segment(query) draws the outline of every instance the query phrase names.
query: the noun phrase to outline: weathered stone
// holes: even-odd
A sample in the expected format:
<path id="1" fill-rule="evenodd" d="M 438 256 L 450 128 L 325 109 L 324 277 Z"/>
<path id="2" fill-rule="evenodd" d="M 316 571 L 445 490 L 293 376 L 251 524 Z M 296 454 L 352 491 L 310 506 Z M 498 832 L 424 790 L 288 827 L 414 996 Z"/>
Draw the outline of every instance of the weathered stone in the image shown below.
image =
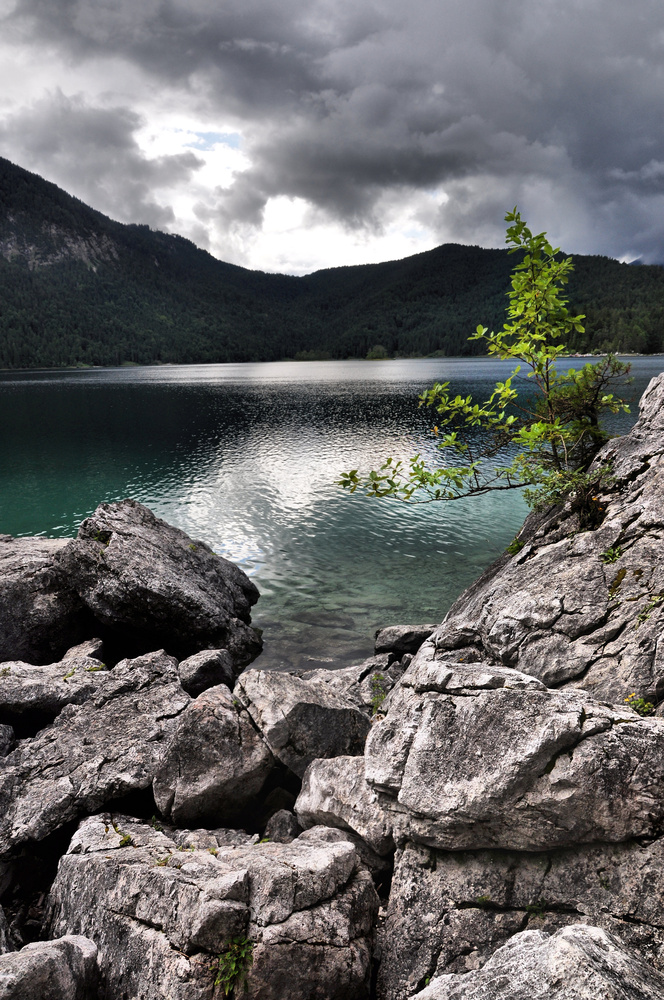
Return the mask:
<path id="1" fill-rule="evenodd" d="M 122 662 L 102 679 L 93 697 L 81 705 L 66 705 L 53 724 L 31 739 L 22 740 L 14 751 L 0 761 L 0 855 L 5 855 L 25 841 L 42 839 L 61 825 L 132 791 L 149 788 L 160 763 L 167 741 L 174 732 L 177 718 L 191 700 L 180 685 L 176 662 L 162 651 Z"/>
<path id="2" fill-rule="evenodd" d="M 57 663 L 38 666 L 18 661 L 12 661 L 0 664 L 0 718 L 13 720 L 32 714 L 54 717 L 66 704 L 81 704 L 92 696 L 106 675 L 105 667 L 99 660 L 84 656 L 66 658 Z"/>
<path id="3" fill-rule="evenodd" d="M 336 670 L 318 669 L 296 674 L 304 680 L 322 682 L 334 693 L 353 704 L 369 717 L 379 712 L 384 712 L 389 704 L 389 694 L 403 674 L 411 659 L 410 655 L 404 655 L 401 660 L 395 660 L 394 655 L 389 652 L 366 659 L 360 664 Z"/>
<path id="4" fill-rule="evenodd" d="M 481 970 L 463 975 L 450 974 L 436 979 L 416 995 L 417 1000 L 520 1000 L 526 995 L 533 1000 L 651 1000 L 659 1000 L 664 994 L 664 976 L 651 969 L 622 946 L 620 941 L 600 929 L 585 925 L 564 928 L 551 936 L 538 931 L 526 931 L 519 934 L 497 951 Z"/>
<path id="5" fill-rule="evenodd" d="M 331 690 L 328 684 L 320 680 L 305 680 L 284 672 L 251 670 L 242 675 L 235 688 L 235 694 L 247 709 L 275 757 L 301 777 L 311 760 L 349 754 L 362 754 L 370 725 L 369 719 L 349 700 Z"/>
<path id="6" fill-rule="evenodd" d="M 110 816 L 85 819 L 60 863 L 50 896 L 49 929 L 54 934 L 71 931 L 88 934 L 97 946 L 107 996 L 140 997 L 144 1000 L 211 1000 L 216 994 L 214 984 L 218 957 L 225 952 L 232 936 L 246 936 L 253 944 L 253 961 L 246 971 L 246 997 L 255 1000 L 359 1000 L 368 996 L 371 928 L 378 904 L 373 885 L 351 844 L 265 844 L 180 852 L 164 833 L 123 817 L 114 830 Z"/>
<path id="7" fill-rule="evenodd" d="M 281 809 L 271 816 L 265 828 L 265 837 L 270 841 L 281 843 L 290 843 L 294 840 L 302 833 L 302 829 L 295 815 L 287 809 Z"/>
<path id="8" fill-rule="evenodd" d="M 227 649 L 236 664 L 247 664 L 260 651 L 261 643 L 257 633 L 249 627 L 251 606 L 258 598 L 257 588 L 238 567 L 217 555 L 204 542 L 194 541 L 184 532 L 158 518 L 144 506 L 131 499 L 102 505 L 82 523 L 77 536 L 59 552 L 59 562 L 72 586 L 97 620 L 113 635 L 133 638 L 147 649 L 162 646 L 179 657 L 194 654 L 204 647 Z"/>
<path id="9" fill-rule="evenodd" d="M 596 840 L 619 841 L 658 833 L 664 816 L 664 720 L 640 717 L 634 712 L 602 705 L 581 691 L 550 691 L 532 677 L 507 668 L 448 661 L 429 644 L 423 646 L 399 684 L 386 718 L 374 724 L 366 746 L 365 775 L 391 820 L 396 842 L 411 840 L 445 849 L 496 847 L 526 850 L 539 850 Z"/>
<path id="10" fill-rule="evenodd" d="M 552 932 L 567 924 L 590 923 L 611 932 L 641 956 L 641 960 L 664 972 L 664 892 L 659 875 L 664 863 L 664 840 L 647 844 L 637 843 L 590 845 L 543 853 L 492 851 L 443 852 L 408 843 L 397 856 L 385 924 L 381 932 L 381 960 L 378 988 L 379 1000 L 402 1000 L 413 995 L 426 979 L 451 972 L 460 973 L 479 968 L 508 938 L 526 928 Z"/>
<path id="11" fill-rule="evenodd" d="M 0 956 L 0 1000 L 90 1000 L 97 995 L 98 978 L 96 961 L 97 949 L 91 941 L 81 936 L 66 936 L 56 940 L 32 943 L 18 951 Z"/>
<path id="12" fill-rule="evenodd" d="M 363 757 L 338 757 L 327 760 L 314 760 L 303 775 L 302 788 L 294 807 L 300 824 L 306 829 L 316 825 L 337 827 L 355 832 L 379 855 L 389 854 L 394 848 L 392 832 L 392 817 L 380 806 L 378 793 L 365 781 L 365 763 Z"/>
<path id="13" fill-rule="evenodd" d="M 14 748 L 15 742 L 15 736 L 13 728 L 10 725 L 2 724 L 0 726 L 0 758 L 4 757 Z"/>
<path id="14" fill-rule="evenodd" d="M 334 843 L 347 842 L 353 845 L 359 856 L 363 865 L 370 871 L 376 883 L 382 882 L 387 874 L 391 875 L 393 858 L 379 855 L 358 835 L 350 830 L 317 825 L 301 832 L 297 838 L 299 842 L 312 844 L 319 843 Z"/>
<path id="15" fill-rule="evenodd" d="M 1 955 L 14 950 L 12 944 L 11 937 L 5 914 L 2 907 L 0 907 L 0 955 Z"/>
<path id="16" fill-rule="evenodd" d="M 91 638 L 68 649 L 62 657 L 63 660 L 72 659 L 78 659 L 84 657 L 92 658 L 101 662 L 104 662 L 105 650 L 103 640 L 99 638 Z"/>
<path id="17" fill-rule="evenodd" d="M 49 663 L 60 658 L 68 647 L 90 634 L 90 617 L 79 597 L 71 587 L 58 563 L 57 556 L 66 544 L 66 540 L 37 538 L 16 539 L 6 535 L 0 535 L 0 661 L 25 660 L 34 663 Z"/>
<path id="18" fill-rule="evenodd" d="M 179 662 L 179 670 L 182 686 L 192 697 L 196 697 L 208 688 L 221 684 L 225 684 L 232 690 L 238 672 L 231 656 L 227 650 L 215 650 L 211 649 L 201 651 Z"/>
<path id="19" fill-rule="evenodd" d="M 664 620 L 664 561 L 661 554 L 664 535 L 664 373 L 652 380 L 641 401 L 641 416 L 629 435 L 609 441 L 596 460 L 596 466 L 611 463 L 618 482 L 599 498 L 604 519 L 597 529 L 582 532 L 569 507 L 543 515 L 530 515 L 518 537 L 524 545 L 515 556 L 503 556 L 459 598 L 429 641 L 438 651 L 470 648 L 490 664 L 502 663 L 538 677 L 550 686 L 569 685 L 586 689 L 599 698 L 621 703 L 633 692 L 655 701 L 664 696 L 664 653 L 659 642 Z"/>
<path id="20" fill-rule="evenodd" d="M 398 658 L 405 654 L 413 654 L 417 652 L 424 641 L 439 627 L 435 624 L 426 624 L 424 625 L 398 625 L 388 626 L 378 630 L 375 636 L 375 650 L 376 654 L 392 653 Z"/>
<path id="21" fill-rule="evenodd" d="M 155 801 L 162 814 L 181 826 L 204 820 L 214 825 L 237 819 L 258 794 L 274 765 L 274 759 L 246 713 L 226 685 L 221 684 L 204 692 L 189 704 L 178 720 L 174 734 L 155 776 L 153 787 Z"/>

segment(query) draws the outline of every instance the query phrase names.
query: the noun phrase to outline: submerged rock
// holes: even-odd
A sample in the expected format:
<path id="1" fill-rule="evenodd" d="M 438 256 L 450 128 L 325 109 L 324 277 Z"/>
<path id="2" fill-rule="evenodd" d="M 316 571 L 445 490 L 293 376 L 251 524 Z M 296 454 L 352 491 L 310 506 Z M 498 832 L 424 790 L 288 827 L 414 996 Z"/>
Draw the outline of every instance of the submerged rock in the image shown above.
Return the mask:
<path id="1" fill-rule="evenodd" d="M 82 523 L 77 536 L 58 553 L 58 561 L 71 587 L 94 616 L 112 635 L 133 639 L 147 648 L 163 647 L 179 656 L 187 656 L 207 647 L 228 650 L 233 662 L 239 666 L 249 663 L 261 649 L 260 637 L 250 626 L 250 609 L 259 597 L 256 587 L 238 567 L 214 553 L 205 543 L 193 540 L 184 532 L 166 523 L 137 501 L 125 500 L 118 503 L 102 504 Z"/>
<path id="2" fill-rule="evenodd" d="M 17 952 L 0 956 L 0 1000 L 90 1000 L 97 995 L 98 978 L 96 958 L 97 950 L 94 944 L 84 936 L 67 936 L 54 940 L 29 944 Z"/>
<path id="3" fill-rule="evenodd" d="M 450 974 L 435 979 L 415 997 L 419 1000 L 521 1000 L 525 995 L 534 1000 L 652 1000 L 659 1000 L 664 994 L 664 976 L 649 968 L 622 946 L 620 941 L 600 929 L 585 925 L 564 928 L 551 936 L 538 931 L 526 931 L 519 934 L 497 951 L 481 970 L 463 975 Z"/>
<path id="4" fill-rule="evenodd" d="M 49 931 L 87 933 L 97 945 L 106 995 L 140 997 L 144 1000 L 212 1000 L 231 938 L 240 938 L 249 956 L 236 983 L 250 1000 L 364 1000 L 368 998 L 372 926 L 378 903 L 369 873 L 362 867 L 351 843 L 319 843 L 265 844 L 182 851 L 162 832 L 122 817 L 114 828 L 109 815 L 84 820 L 60 864 L 50 897 Z"/>

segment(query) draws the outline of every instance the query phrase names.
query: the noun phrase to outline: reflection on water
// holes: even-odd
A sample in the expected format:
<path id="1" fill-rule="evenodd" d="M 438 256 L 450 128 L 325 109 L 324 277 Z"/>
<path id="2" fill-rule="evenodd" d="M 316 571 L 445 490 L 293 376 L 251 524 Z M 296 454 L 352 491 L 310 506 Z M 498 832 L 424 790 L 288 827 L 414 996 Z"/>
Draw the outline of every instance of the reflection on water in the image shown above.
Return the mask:
<path id="1" fill-rule="evenodd" d="M 346 495 L 334 483 L 343 469 L 376 467 L 385 457 L 432 451 L 429 415 L 417 407 L 417 394 L 436 380 L 450 380 L 460 393 L 488 394 L 494 381 L 508 374 L 509 365 L 491 360 L 448 359 L 389 362 L 342 362 L 187 366 L 0 374 L 0 418 L 2 422 L 0 530 L 7 533 L 69 536 L 100 501 L 133 497 L 243 566 L 262 590 L 253 620 L 265 630 L 266 648 L 260 666 L 343 665 L 371 653 L 373 631 L 383 623 L 439 621 L 455 598 L 506 545 L 519 528 L 527 509 L 517 492 L 416 507 Z M 637 359 L 632 394 L 638 398 L 650 377 L 664 368 L 664 358 Z M 612 432 L 623 431 L 635 415 L 614 419 Z"/>

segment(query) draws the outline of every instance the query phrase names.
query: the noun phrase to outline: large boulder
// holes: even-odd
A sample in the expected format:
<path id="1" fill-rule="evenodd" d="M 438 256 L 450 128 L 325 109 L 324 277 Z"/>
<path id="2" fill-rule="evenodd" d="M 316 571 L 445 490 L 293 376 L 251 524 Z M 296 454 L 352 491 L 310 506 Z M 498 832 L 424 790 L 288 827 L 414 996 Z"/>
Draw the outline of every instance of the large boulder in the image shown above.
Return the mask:
<path id="1" fill-rule="evenodd" d="M 16 749 L 0 761 L 0 856 L 9 854 L 26 841 L 42 839 L 64 824 L 131 792 L 149 789 L 180 715 L 192 699 L 181 689 L 176 661 L 162 651 L 122 662 L 102 678 L 93 696 L 81 705 L 67 704 L 53 723 L 33 738 L 20 741 Z"/>
<path id="2" fill-rule="evenodd" d="M 301 777 L 313 759 L 362 754 L 366 738 L 371 726 L 368 716 L 343 694 L 335 692 L 324 680 L 314 678 L 307 680 L 286 672 L 250 670 L 240 677 L 235 689 L 235 695 L 245 707 L 276 758 Z"/>
<path id="3" fill-rule="evenodd" d="M 153 787 L 155 801 L 162 814 L 178 824 L 187 825 L 205 820 L 215 825 L 236 820 L 259 793 L 274 765 L 273 755 L 253 726 L 250 718 L 224 684 L 208 689 L 192 701 L 180 716 L 173 736 L 155 776 Z"/>
<path id="4" fill-rule="evenodd" d="M 236 982 L 236 994 L 255 1000 L 359 1000 L 369 997 L 371 930 L 378 902 L 369 873 L 361 865 L 354 847 L 348 842 L 239 845 L 208 850 L 179 850 L 167 834 L 128 819 L 115 817 L 103 816 L 84 820 L 60 864 L 51 892 L 48 925 L 51 934 L 86 933 L 97 944 L 106 997 L 140 997 L 144 1000 L 211 1000 L 221 994 L 214 981 L 223 976 L 234 939 L 247 958 Z"/>
<path id="5" fill-rule="evenodd" d="M 463 975 L 450 974 L 435 979 L 415 997 L 419 1000 L 522 1000 L 524 995 L 534 1000 L 651 1000 L 659 1000 L 664 994 L 664 976 L 651 969 L 622 946 L 620 941 L 600 929 L 585 924 L 565 928 L 550 936 L 538 931 L 523 931 L 497 951 L 481 970 Z"/>
<path id="6" fill-rule="evenodd" d="M 137 501 L 126 500 L 116 503 L 104 503 L 81 524 L 77 537 L 60 550 L 58 560 L 69 584 L 99 623 L 113 636 L 127 642 L 131 639 L 146 651 L 162 646 L 178 657 L 190 656 L 204 648 L 227 649 L 238 669 L 253 659 L 261 649 L 260 637 L 250 626 L 250 609 L 259 597 L 256 587 L 237 566 L 217 555 L 205 543 L 193 540 L 184 532 L 166 523 Z"/>
<path id="7" fill-rule="evenodd" d="M 505 554 L 456 601 L 444 621 L 427 642 L 436 650 L 464 650 L 491 663 L 508 665 L 535 676 L 554 688 L 563 685 L 585 688 L 599 698 L 622 703 L 632 692 L 654 701 L 664 696 L 664 653 L 658 642 L 664 622 L 664 567 L 661 537 L 664 514 L 664 373 L 653 379 L 641 400 L 641 415 L 629 435 L 607 442 L 594 463 L 612 467 L 616 483 L 599 495 L 597 502 L 603 520 L 597 529 L 581 531 L 570 506 L 528 518 L 519 536 L 520 550 L 512 556 Z"/>
<path id="8" fill-rule="evenodd" d="M 420 989 L 427 978 L 448 973 L 464 973 L 481 967 L 496 949 L 525 927 L 551 933 L 568 924 L 591 923 L 612 933 L 639 955 L 642 962 L 664 972 L 664 892 L 659 875 L 664 863 L 664 841 L 659 839 L 651 843 L 593 844 L 553 852 L 437 851 L 409 842 L 397 855 L 385 923 L 381 931 L 381 961 L 377 988 L 380 1000 L 406 1000 Z"/>
<path id="9" fill-rule="evenodd" d="M 324 683 L 330 691 L 347 702 L 351 703 L 370 718 L 385 711 L 389 703 L 389 696 L 395 685 L 401 677 L 412 659 L 411 655 L 404 655 L 397 660 L 394 653 L 386 652 L 369 658 L 359 664 L 334 670 L 321 668 L 295 673 L 304 681 Z"/>
<path id="10" fill-rule="evenodd" d="M 0 717 L 7 722 L 15 723 L 27 717 L 54 718 L 66 704 L 81 704 L 94 694 L 106 673 L 105 665 L 98 660 L 88 656 L 74 656 L 52 664 L 37 666 L 19 661 L 0 663 Z"/>
<path id="11" fill-rule="evenodd" d="M 70 585 L 57 557 L 66 545 L 66 540 L 38 538 L 15 539 L 7 535 L 0 535 L 0 661 L 23 660 L 36 664 L 49 663 L 59 659 L 72 644 L 81 640 L 91 633 L 90 615 L 75 591 Z"/>
<path id="12" fill-rule="evenodd" d="M 0 1000 L 91 1000 L 97 996 L 98 981 L 97 950 L 92 941 L 81 936 L 65 936 L 56 940 L 32 943 L 27 945 L 19 951 L 0 956 Z"/>

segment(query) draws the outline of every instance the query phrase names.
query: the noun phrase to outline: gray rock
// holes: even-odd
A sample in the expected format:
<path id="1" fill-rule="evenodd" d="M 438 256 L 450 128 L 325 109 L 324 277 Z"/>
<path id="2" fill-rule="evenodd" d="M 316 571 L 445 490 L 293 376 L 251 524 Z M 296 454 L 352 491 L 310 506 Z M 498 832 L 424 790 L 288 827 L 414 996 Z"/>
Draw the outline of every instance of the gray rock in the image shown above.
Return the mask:
<path id="1" fill-rule="evenodd" d="M 302 833 L 302 829 L 295 815 L 287 809 L 280 809 L 270 817 L 265 828 L 264 836 L 270 841 L 281 843 L 290 843 L 294 840 Z"/>
<path id="2" fill-rule="evenodd" d="M 360 837 L 350 830 L 328 827 L 317 825 L 299 833 L 298 842 L 312 844 L 319 843 L 334 843 L 347 842 L 353 845 L 359 856 L 363 865 L 369 870 L 376 883 L 382 882 L 385 877 L 392 872 L 392 857 L 385 857 L 378 854 Z"/>
<path id="3" fill-rule="evenodd" d="M 399 658 L 404 654 L 413 654 L 417 652 L 424 641 L 439 627 L 435 624 L 427 624 L 423 625 L 398 625 L 388 626 L 378 630 L 375 636 L 375 654 L 392 653 Z"/>
<path id="4" fill-rule="evenodd" d="M 15 736 L 13 728 L 10 725 L 2 724 L 0 726 L 0 758 L 4 757 L 14 748 L 15 742 Z"/>
<path id="5" fill-rule="evenodd" d="M 0 762 L 0 856 L 7 854 L 26 841 L 42 839 L 63 824 L 130 792 L 150 787 L 168 741 L 175 729 L 177 718 L 191 700 L 180 685 L 176 662 L 162 651 L 120 663 L 101 680 L 94 696 L 82 705 L 66 705 L 53 724 L 31 739 L 22 740 L 16 749 Z"/>
<path id="6" fill-rule="evenodd" d="M 664 863 L 664 842 L 660 839 L 649 844 L 636 843 L 589 845 L 546 853 L 481 851 L 453 852 L 435 851 L 409 842 L 397 856 L 386 918 L 381 934 L 381 961 L 378 985 L 379 1000 L 402 1000 L 413 995 L 429 977 L 478 969 L 511 936 L 526 928 L 552 932 L 571 923 L 591 923 L 616 935 L 640 956 L 642 961 L 664 972 L 664 892 L 659 875 Z"/>
<path id="7" fill-rule="evenodd" d="M 246 996 L 252 1000 L 310 1000 L 357 1000 L 368 997 L 371 928 L 378 904 L 373 885 L 351 844 L 263 844 L 181 852 L 165 834 L 137 822 L 123 820 L 115 831 L 109 815 L 84 820 L 60 864 L 50 897 L 48 924 L 51 934 L 73 931 L 88 934 L 99 948 L 99 962 L 108 996 L 140 997 L 144 1000 L 213 1000 L 218 957 L 224 954 L 232 936 L 246 936 L 253 944 L 253 961 L 246 971 Z"/>
<path id="8" fill-rule="evenodd" d="M 302 787 L 294 808 L 300 824 L 306 829 L 320 825 L 353 831 L 379 855 L 386 855 L 395 849 L 392 831 L 392 816 L 381 807 L 378 794 L 365 780 L 365 762 L 363 757 L 337 757 L 329 760 L 314 760 L 303 776 Z"/>
<path id="9" fill-rule="evenodd" d="M 193 698 L 209 688 L 221 684 L 225 684 L 232 690 L 238 672 L 231 656 L 226 649 L 216 650 L 211 649 L 201 651 L 181 661 L 179 665 L 179 670 L 182 686 Z"/>
<path id="10" fill-rule="evenodd" d="M 597 840 L 615 842 L 658 833 L 664 812 L 664 719 L 640 718 L 634 711 L 602 705 L 581 691 L 550 691 L 534 678 L 508 668 L 446 661 L 428 642 L 421 648 L 396 691 L 386 718 L 374 725 L 366 745 L 365 774 L 385 812 L 390 813 L 396 842 L 411 840 L 447 850 L 493 847 L 523 850 L 539 850 Z"/>
<path id="11" fill-rule="evenodd" d="M 155 801 L 162 814 L 181 826 L 204 820 L 215 825 L 236 820 L 261 790 L 274 765 L 273 756 L 252 724 L 250 718 L 225 684 L 221 684 L 204 692 L 191 702 L 178 719 L 176 729 L 155 776 L 153 787 Z"/>
<path id="12" fill-rule="evenodd" d="M 203 542 L 193 541 L 187 534 L 158 518 L 144 506 L 130 499 L 117 503 L 103 504 L 82 523 L 77 536 L 59 552 L 59 562 L 71 585 L 97 620 L 113 634 L 126 638 L 130 633 L 147 648 L 162 646 L 179 656 L 194 654 L 204 647 L 227 649 L 236 664 L 245 665 L 260 652 L 261 643 L 257 633 L 249 627 L 251 606 L 258 598 L 257 588 L 238 567 L 217 555 Z"/>
<path id="13" fill-rule="evenodd" d="M 369 717 L 384 712 L 389 704 L 389 695 L 409 664 L 411 657 L 406 655 L 396 662 L 392 653 L 385 653 L 370 658 L 357 665 L 334 670 L 320 668 L 296 674 L 304 680 L 325 683 L 332 692 L 353 704 Z"/>
<path id="14" fill-rule="evenodd" d="M 471 649 L 490 664 L 508 664 L 543 680 L 548 685 L 582 687 L 601 699 L 621 703 L 633 692 L 654 701 L 664 696 L 664 655 L 659 641 L 664 621 L 664 562 L 661 558 L 664 498 L 664 373 L 653 380 L 641 400 L 641 416 L 629 435 L 608 442 L 596 460 L 597 466 L 611 462 L 618 481 L 613 489 L 600 497 L 605 516 L 598 529 L 578 532 L 578 524 L 569 507 L 543 515 L 531 515 L 518 536 L 524 547 L 513 557 L 505 555 L 459 598 L 429 641 L 440 651 Z"/>
<path id="15" fill-rule="evenodd" d="M 105 647 L 102 639 L 98 638 L 91 638 L 68 649 L 62 657 L 63 660 L 72 659 L 78 659 L 82 657 L 89 657 L 97 660 L 103 663 L 105 655 Z"/>
<path id="16" fill-rule="evenodd" d="M 7 535 L 0 535 L 0 661 L 25 660 L 34 663 L 49 663 L 60 658 L 66 649 L 90 633 L 90 617 L 76 593 L 70 586 L 57 560 L 58 555 L 66 544 L 66 540 L 38 538 L 15 539 Z"/>
<path id="17" fill-rule="evenodd" d="M 347 754 L 362 754 L 371 721 L 352 702 L 332 690 L 328 684 L 320 680 L 306 680 L 283 672 L 250 670 L 242 676 L 235 687 L 235 694 L 247 709 L 275 757 L 301 778 L 309 762 L 317 758 L 327 758 Z"/>
<path id="18" fill-rule="evenodd" d="M 55 716 L 66 704 L 81 704 L 92 696 L 106 675 L 105 666 L 99 660 L 85 656 L 67 657 L 58 663 L 38 666 L 18 661 L 12 661 L 0 664 L 0 712 L 3 718 L 19 719 L 26 714 L 36 713 L 41 716 Z"/>
<path id="19" fill-rule="evenodd" d="M 436 979 L 415 996 L 418 1000 L 520 1000 L 526 995 L 533 1000 L 651 1000 L 659 1000 L 664 994 L 664 976 L 649 968 L 623 947 L 620 941 L 600 929 L 585 924 L 564 928 L 551 936 L 538 931 L 526 931 L 517 935 L 494 955 L 481 970 L 463 975 L 450 974 Z"/>
<path id="20" fill-rule="evenodd" d="M 0 907 L 0 955 L 10 952 L 14 950 L 9 929 L 4 911 L 2 907 Z"/>
<path id="21" fill-rule="evenodd" d="M 97 995 L 98 978 L 96 961 L 97 949 L 91 940 L 81 936 L 64 936 L 57 940 L 31 943 L 17 952 L 0 956 L 0 1000 L 90 1000 Z"/>

